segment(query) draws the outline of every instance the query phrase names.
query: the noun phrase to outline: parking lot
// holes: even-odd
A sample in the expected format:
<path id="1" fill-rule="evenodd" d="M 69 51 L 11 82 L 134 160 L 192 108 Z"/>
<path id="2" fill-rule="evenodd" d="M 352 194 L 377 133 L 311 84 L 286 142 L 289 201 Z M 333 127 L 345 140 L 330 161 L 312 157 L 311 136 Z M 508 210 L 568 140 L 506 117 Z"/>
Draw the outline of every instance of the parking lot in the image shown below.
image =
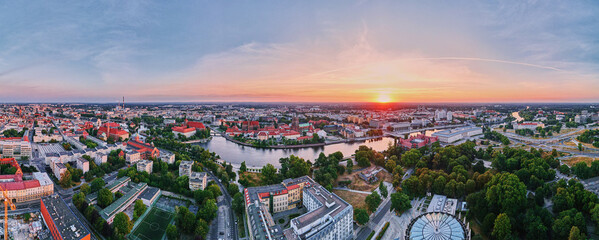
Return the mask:
<path id="1" fill-rule="evenodd" d="M 189 201 L 177 199 L 165 196 L 162 196 L 156 201 L 155 206 L 156 207 L 169 212 L 176 212 L 176 207 L 181 206 L 189 207 Z"/>

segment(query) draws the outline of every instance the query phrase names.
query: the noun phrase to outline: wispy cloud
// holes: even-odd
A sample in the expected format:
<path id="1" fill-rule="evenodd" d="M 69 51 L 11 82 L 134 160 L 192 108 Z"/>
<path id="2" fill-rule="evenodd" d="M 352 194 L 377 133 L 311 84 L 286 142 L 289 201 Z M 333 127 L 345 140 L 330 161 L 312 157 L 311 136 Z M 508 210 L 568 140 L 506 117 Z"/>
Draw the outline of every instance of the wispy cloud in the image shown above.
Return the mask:
<path id="1" fill-rule="evenodd" d="M 354 5 L 331 2 L 301 2 L 292 8 L 282 3 L 243 3 L 231 4 L 219 2 L 200 4 L 189 1 L 166 3 L 155 1 L 107 1 L 99 3 L 78 1 L 65 5 L 48 2 L 38 4 L 10 3 L 0 6 L 0 77 L 4 87 L 37 92 L 40 99 L 110 99 L 125 95 L 135 101 L 199 100 L 310 101 L 369 101 L 384 93 L 399 101 L 528 101 L 537 99 L 562 101 L 599 100 L 599 94 L 591 90 L 599 88 L 599 44 L 597 40 L 599 25 L 599 4 L 591 2 L 534 1 L 498 2 L 478 2 L 456 1 L 449 4 L 443 3 L 356 1 Z M 45 91 L 35 87 L 43 85 L 53 86 Z M 20 95 L 11 94 L 0 96 L 14 98 Z"/>

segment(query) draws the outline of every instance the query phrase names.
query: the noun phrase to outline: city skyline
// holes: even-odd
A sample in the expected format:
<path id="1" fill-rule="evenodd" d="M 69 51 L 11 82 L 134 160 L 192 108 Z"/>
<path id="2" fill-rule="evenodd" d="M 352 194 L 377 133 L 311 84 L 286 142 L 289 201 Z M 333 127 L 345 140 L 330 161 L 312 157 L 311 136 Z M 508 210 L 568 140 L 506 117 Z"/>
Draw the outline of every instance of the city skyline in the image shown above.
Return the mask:
<path id="1" fill-rule="evenodd" d="M 427 102 L 591 102 L 599 101 L 599 95 L 594 90 L 599 88 L 599 49 L 596 36 L 599 28 L 599 4 L 592 2 L 512 2 L 496 3 L 459 1 L 455 2 L 384 2 L 380 1 L 326 2 L 309 1 L 292 3 L 270 2 L 189 2 L 163 3 L 150 1 L 97 3 L 75 1 L 68 3 L 46 2 L 42 3 L 12 2 L 0 4 L 0 60 L 0 102 L 117 102 L 125 95 L 128 102 Z"/>

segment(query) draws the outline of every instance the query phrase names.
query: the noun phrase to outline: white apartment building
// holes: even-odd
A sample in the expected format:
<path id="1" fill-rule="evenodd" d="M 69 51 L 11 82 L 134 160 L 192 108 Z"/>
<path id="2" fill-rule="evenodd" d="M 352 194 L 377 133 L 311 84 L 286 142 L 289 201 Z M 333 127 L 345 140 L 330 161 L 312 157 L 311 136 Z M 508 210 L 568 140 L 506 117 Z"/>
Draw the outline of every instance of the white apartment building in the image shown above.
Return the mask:
<path id="1" fill-rule="evenodd" d="M 180 165 L 179 166 L 179 176 L 190 176 L 192 171 L 192 167 L 194 162 L 192 161 L 181 161 Z"/>
<path id="2" fill-rule="evenodd" d="M 149 160 L 139 160 L 136 165 L 138 173 L 143 171 L 148 173 L 151 174 L 152 172 L 153 165 L 153 161 Z"/>
<path id="3" fill-rule="evenodd" d="M 131 163 L 129 164 L 134 164 L 140 160 L 141 160 L 141 154 L 139 152 L 132 150 L 130 150 L 126 152 L 126 162 Z"/>
<path id="4" fill-rule="evenodd" d="M 206 172 L 191 172 L 191 174 L 189 178 L 189 187 L 191 191 L 202 190 L 204 190 L 206 188 L 207 182 L 207 176 Z"/>
<path id="5" fill-rule="evenodd" d="M 89 161 L 84 158 L 80 157 L 77 160 L 77 168 L 80 169 L 85 173 L 89 171 Z"/>
<path id="6" fill-rule="evenodd" d="M 542 127 L 542 129 L 545 125 L 541 122 L 524 122 L 520 123 L 517 123 L 513 124 L 513 126 L 514 130 L 527 129 L 534 130 L 538 127 Z"/>

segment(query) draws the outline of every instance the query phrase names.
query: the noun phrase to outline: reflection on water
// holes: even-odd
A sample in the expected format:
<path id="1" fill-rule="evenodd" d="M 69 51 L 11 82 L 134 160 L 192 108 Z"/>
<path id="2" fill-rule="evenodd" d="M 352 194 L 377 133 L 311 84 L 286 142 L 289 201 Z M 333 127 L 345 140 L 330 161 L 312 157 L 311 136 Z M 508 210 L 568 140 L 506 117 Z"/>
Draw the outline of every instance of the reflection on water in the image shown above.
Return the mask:
<path id="1" fill-rule="evenodd" d="M 517 112 L 512 112 L 512 116 L 517 119 L 515 120 L 517 121 L 521 121 L 525 120 L 521 117 L 520 118 L 519 112 L 515 111 Z"/>
<path id="2" fill-rule="evenodd" d="M 279 166 L 279 159 L 291 155 L 295 155 L 314 162 L 314 161 L 322 151 L 326 155 L 333 153 L 337 151 L 341 151 L 345 157 L 355 153 L 355 150 L 361 145 L 366 145 L 377 151 L 382 151 L 387 149 L 389 144 L 393 144 L 393 138 L 385 137 L 360 142 L 346 143 L 340 143 L 318 147 L 289 149 L 261 149 L 244 146 L 231 142 L 220 136 L 215 136 L 212 140 L 206 143 L 197 143 L 197 145 L 204 147 L 217 154 L 225 161 L 237 165 L 244 161 L 248 167 L 259 168 L 269 163 L 277 167 Z M 434 131 L 427 131 L 426 135 L 430 136 Z M 419 133 L 414 133 L 410 135 L 416 135 Z"/>
<path id="3" fill-rule="evenodd" d="M 387 149 L 388 145 L 393 143 L 393 138 L 385 137 L 373 140 L 369 140 L 364 142 L 342 143 L 310 148 L 288 149 L 260 149 L 244 146 L 228 141 L 224 138 L 216 135 L 212 140 L 206 143 L 198 143 L 197 145 L 204 147 L 217 154 L 225 161 L 235 164 L 239 164 L 245 160 L 247 167 L 261 167 L 269 163 L 277 167 L 279 166 L 279 159 L 293 155 L 299 156 L 307 160 L 314 161 L 322 151 L 326 155 L 333 153 L 340 150 L 345 156 L 349 156 L 354 153 L 357 148 L 361 145 L 366 145 L 377 151 L 382 151 Z"/>

